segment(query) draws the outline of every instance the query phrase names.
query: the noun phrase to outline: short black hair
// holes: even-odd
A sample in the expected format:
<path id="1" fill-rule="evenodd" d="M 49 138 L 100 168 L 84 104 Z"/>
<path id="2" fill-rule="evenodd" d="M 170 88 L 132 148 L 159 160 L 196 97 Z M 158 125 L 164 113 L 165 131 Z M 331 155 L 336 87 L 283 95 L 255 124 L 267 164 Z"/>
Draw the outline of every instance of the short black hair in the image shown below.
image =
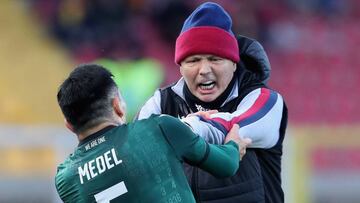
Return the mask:
<path id="1" fill-rule="evenodd" d="M 64 82 L 60 86 L 57 95 L 58 103 L 67 121 L 73 126 L 75 133 L 79 133 L 104 121 L 112 118 L 113 113 L 112 100 L 118 93 L 117 87 L 112 77 L 113 76 L 108 70 L 101 66 L 96 64 L 84 64 L 75 68 Z"/>

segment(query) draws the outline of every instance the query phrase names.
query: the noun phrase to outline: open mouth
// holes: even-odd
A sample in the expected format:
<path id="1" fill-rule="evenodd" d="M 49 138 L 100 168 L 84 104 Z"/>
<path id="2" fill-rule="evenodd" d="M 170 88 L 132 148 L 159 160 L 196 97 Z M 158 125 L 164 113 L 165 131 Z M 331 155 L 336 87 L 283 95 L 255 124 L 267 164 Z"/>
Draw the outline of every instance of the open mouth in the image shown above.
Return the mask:
<path id="1" fill-rule="evenodd" d="M 213 87 L 214 89 L 214 87 L 216 83 L 213 81 L 206 81 L 208 82 L 200 83 L 199 85 L 200 89 L 205 90 L 211 90 Z"/>

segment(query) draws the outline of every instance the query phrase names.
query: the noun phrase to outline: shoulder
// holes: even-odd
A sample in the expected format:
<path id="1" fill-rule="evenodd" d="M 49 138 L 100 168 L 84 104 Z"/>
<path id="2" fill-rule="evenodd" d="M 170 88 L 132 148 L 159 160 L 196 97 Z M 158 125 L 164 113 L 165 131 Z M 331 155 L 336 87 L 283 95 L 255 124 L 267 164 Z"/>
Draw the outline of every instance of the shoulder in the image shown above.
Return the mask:
<path id="1" fill-rule="evenodd" d="M 132 125 L 132 124 L 137 126 L 142 125 L 148 125 L 146 126 L 153 125 L 167 125 L 180 122 L 181 123 L 180 119 L 174 117 L 166 114 L 152 114 L 147 118 L 143 118 L 145 119 L 138 120 L 132 123 L 129 124 Z"/>
<path id="2" fill-rule="evenodd" d="M 261 87 L 254 89 L 246 94 L 245 98 L 252 97 L 256 99 L 261 98 L 265 99 L 266 98 L 271 97 L 273 99 L 278 99 L 278 97 L 281 101 L 283 99 L 281 94 L 277 91 L 267 87 Z"/>
<path id="3" fill-rule="evenodd" d="M 70 155 L 63 163 L 59 164 L 57 168 L 57 172 L 55 178 L 55 187 L 57 191 L 59 196 L 63 202 L 71 202 L 76 200 L 74 198 L 79 195 L 77 195 L 78 179 L 76 178 L 78 175 L 78 170 L 76 162 L 72 160 L 72 155 Z"/>
<path id="4" fill-rule="evenodd" d="M 281 94 L 274 90 L 265 87 L 261 87 L 253 90 L 246 95 L 237 106 L 237 115 L 242 115 L 242 118 L 247 118 L 251 120 L 257 118 L 259 119 L 266 115 L 273 115 L 271 116 L 277 115 L 281 116 L 284 103 Z"/>
<path id="5" fill-rule="evenodd" d="M 159 90 L 162 92 L 164 91 L 168 91 L 172 89 L 171 88 L 174 86 L 176 86 L 176 84 L 180 81 L 178 81 L 176 82 L 175 82 L 160 88 Z"/>
<path id="6" fill-rule="evenodd" d="M 75 151 L 67 157 L 64 161 L 57 166 L 57 174 L 55 175 L 60 175 L 62 176 L 67 175 L 72 167 L 74 166 L 72 158 L 73 157 L 75 156 L 76 151 Z"/>
<path id="7" fill-rule="evenodd" d="M 176 82 L 171 84 L 165 87 L 160 89 L 161 95 L 163 97 L 169 96 L 171 97 L 175 96 L 175 95 L 180 97 L 180 98 L 184 99 L 183 89 L 185 82 L 183 78 L 181 78 Z M 165 100 L 168 98 L 164 98 Z"/>
<path id="8" fill-rule="evenodd" d="M 171 125 L 182 123 L 179 118 L 174 117 L 169 115 L 163 114 L 159 114 L 161 115 L 153 115 L 148 119 L 152 119 L 156 120 L 157 123 L 161 125 L 166 125 L 173 124 Z"/>
<path id="9" fill-rule="evenodd" d="M 140 120 L 145 118 L 149 118 L 152 114 L 160 114 L 161 112 L 161 96 L 159 88 L 158 90 L 156 90 L 151 98 L 147 100 L 140 110 L 137 116 L 137 119 Z"/>
<path id="10" fill-rule="evenodd" d="M 191 130 L 189 126 L 180 120 L 180 118 L 175 117 L 168 115 L 162 114 L 160 115 L 154 115 L 150 117 L 150 119 L 154 119 L 156 123 L 163 131 L 176 133 L 180 132 L 184 133 L 190 130 Z"/>
<path id="11" fill-rule="evenodd" d="M 72 178 L 71 172 L 71 168 L 73 165 L 70 158 L 71 154 L 64 162 L 58 165 L 57 170 L 55 177 L 55 182 L 56 188 L 58 191 L 60 195 L 61 193 L 61 192 L 64 188 L 66 184 L 68 184 L 69 181 L 71 181 L 71 176 Z"/>

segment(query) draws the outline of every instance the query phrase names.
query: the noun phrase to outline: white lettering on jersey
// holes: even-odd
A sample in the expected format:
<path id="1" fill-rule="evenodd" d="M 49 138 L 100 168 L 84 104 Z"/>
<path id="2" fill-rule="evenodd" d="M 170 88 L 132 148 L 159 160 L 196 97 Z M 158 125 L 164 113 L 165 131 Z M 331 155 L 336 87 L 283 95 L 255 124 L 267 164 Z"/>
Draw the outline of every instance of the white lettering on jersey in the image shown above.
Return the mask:
<path id="1" fill-rule="evenodd" d="M 116 152 L 114 148 L 110 149 L 112 150 L 107 151 L 103 154 L 102 155 L 95 158 L 86 163 L 85 163 L 83 167 L 78 167 L 78 171 L 80 180 L 80 183 L 83 185 L 84 181 L 83 177 L 86 176 L 86 179 L 89 180 L 106 171 L 123 162 L 122 161 L 122 160 L 117 157 Z"/>
<path id="2" fill-rule="evenodd" d="M 83 184 L 83 176 L 87 175 L 86 176 L 88 180 L 90 179 L 88 167 L 88 163 L 85 163 L 84 166 L 84 168 L 78 167 L 78 170 L 81 184 Z"/>
<path id="3" fill-rule="evenodd" d="M 97 173 L 93 171 L 96 169 L 95 164 L 95 160 L 92 160 L 89 162 L 88 163 L 90 174 L 92 178 L 98 175 L 97 174 Z"/>
<path id="4" fill-rule="evenodd" d="M 103 156 L 98 157 L 96 159 L 96 163 L 99 175 L 100 174 L 102 173 L 106 170 L 105 163 Z"/>
<path id="5" fill-rule="evenodd" d="M 107 169 L 112 169 L 110 168 L 114 167 L 114 164 L 111 163 L 112 157 L 109 157 L 110 153 L 110 150 L 108 151 L 104 154 L 106 166 L 107 166 Z"/>
<path id="6" fill-rule="evenodd" d="M 116 153 L 113 147 L 111 150 L 114 160 L 115 165 L 117 165 L 123 162 L 121 161 L 123 160 L 118 160 L 117 155 L 116 157 Z"/>
<path id="7" fill-rule="evenodd" d="M 85 150 L 87 151 L 93 148 L 94 147 L 98 146 L 100 144 L 106 141 L 105 136 L 101 136 L 103 137 L 100 137 L 96 139 L 93 140 L 85 145 Z"/>

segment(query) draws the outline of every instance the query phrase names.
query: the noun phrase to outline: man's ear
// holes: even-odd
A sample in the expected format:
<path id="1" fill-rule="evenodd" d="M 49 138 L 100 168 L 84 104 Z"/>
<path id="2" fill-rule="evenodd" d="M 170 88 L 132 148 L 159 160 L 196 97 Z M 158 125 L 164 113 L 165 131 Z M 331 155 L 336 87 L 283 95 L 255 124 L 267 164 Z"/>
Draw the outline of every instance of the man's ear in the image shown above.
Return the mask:
<path id="1" fill-rule="evenodd" d="M 179 68 L 181 76 L 185 75 L 183 73 L 183 66 L 182 68 L 181 64 Z"/>
<path id="2" fill-rule="evenodd" d="M 70 123 L 65 119 L 64 118 L 65 123 L 65 126 L 71 131 L 76 134 L 74 130 L 73 125 Z"/>
<path id="3" fill-rule="evenodd" d="M 122 118 L 124 116 L 125 110 L 123 109 L 121 103 L 120 105 L 120 101 L 118 97 L 115 97 L 112 102 L 113 108 L 115 112 L 118 116 Z"/>

